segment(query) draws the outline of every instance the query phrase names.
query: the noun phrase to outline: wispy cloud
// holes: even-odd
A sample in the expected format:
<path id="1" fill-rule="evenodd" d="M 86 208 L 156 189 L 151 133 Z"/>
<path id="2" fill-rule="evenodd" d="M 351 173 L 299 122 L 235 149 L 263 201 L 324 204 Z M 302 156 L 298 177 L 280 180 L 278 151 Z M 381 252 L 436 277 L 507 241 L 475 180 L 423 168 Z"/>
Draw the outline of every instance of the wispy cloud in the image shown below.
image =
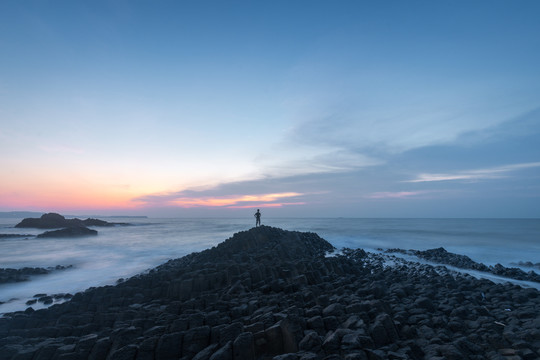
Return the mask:
<path id="1" fill-rule="evenodd" d="M 155 195 L 146 196 L 133 200 L 135 201 L 150 205 L 175 206 L 184 208 L 205 207 L 238 208 L 263 207 L 280 207 L 290 205 L 305 204 L 302 202 L 289 202 L 287 199 L 297 198 L 305 194 L 294 192 L 273 193 L 263 194 L 239 195 L 205 196 L 204 192 L 186 191 L 169 194 Z"/>
<path id="2" fill-rule="evenodd" d="M 278 178 L 283 178 L 297 176 L 318 174 L 347 172 L 382 164 L 381 160 L 345 149 L 328 148 L 323 146 L 317 147 L 303 147 L 289 144 L 279 148 L 275 149 L 270 153 L 258 156 L 256 160 L 262 168 L 263 177 Z"/>
<path id="3" fill-rule="evenodd" d="M 371 199 L 407 199 L 412 197 L 416 197 L 430 193 L 434 192 L 432 191 L 401 191 L 399 192 L 377 192 L 367 195 L 366 198 Z"/>
<path id="4" fill-rule="evenodd" d="M 423 182 L 451 181 L 458 180 L 474 181 L 507 177 L 508 173 L 524 169 L 540 167 L 540 162 L 533 162 L 531 163 L 524 163 L 507 165 L 498 167 L 470 170 L 453 173 L 427 173 L 419 174 L 416 179 L 409 180 L 404 182 L 416 183 Z"/>

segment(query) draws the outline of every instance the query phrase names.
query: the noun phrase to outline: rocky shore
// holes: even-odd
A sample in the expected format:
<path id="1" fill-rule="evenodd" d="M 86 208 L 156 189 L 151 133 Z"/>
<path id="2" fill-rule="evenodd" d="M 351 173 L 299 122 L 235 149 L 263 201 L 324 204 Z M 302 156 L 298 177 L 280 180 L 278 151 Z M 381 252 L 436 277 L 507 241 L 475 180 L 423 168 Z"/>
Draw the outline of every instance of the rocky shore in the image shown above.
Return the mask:
<path id="1" fill-rule="evenodd" d="M 449 271 L 445 267 L 413 263 L 398 259 L 389 267 L 384 254 L 369 254 L 361 250 L 346 250 L 333 256 L 326 255 L 333 247 L 315 234 L 294 232 L 264 226 L 239 233 L 213 248 L 170 261 L 148 272 L 124 281 L 115 286 L 92 288 L 74 295 L 70 301 L 35 311 L 31 308 L 0 318 L 0 359 L 53 359 L 195 359 L 200 360 L 253 359 L 300 360 L 317 359 L 527 359 L 540 359 L 540 292 L 510 284 L 498 284 Z"/>
<path id="2" fill-rule="evenodd" d="M 502 266 L 500 263 L 493 266 L 488 266 L 484 264 L 476 262 L 469 258 L 468 256 L 450 253 L 443 248 L 437 248 L 422 251 L 414 250 L 392 249 L 388 249 L 383 252 L 388 253 L 397 253 L 414 256 L 434 263 L 451 265 L 452 266 L 463 269 L 469 269 L 494 274 L 512 279 L 525 281 L 540 282 L 540 276 L 533 270 L 526 272 L 518 268 L 511 267 L 511 268 Z M 521 262 L 519 266 L 533 267 L 533 263 L 525 263 Z"/>

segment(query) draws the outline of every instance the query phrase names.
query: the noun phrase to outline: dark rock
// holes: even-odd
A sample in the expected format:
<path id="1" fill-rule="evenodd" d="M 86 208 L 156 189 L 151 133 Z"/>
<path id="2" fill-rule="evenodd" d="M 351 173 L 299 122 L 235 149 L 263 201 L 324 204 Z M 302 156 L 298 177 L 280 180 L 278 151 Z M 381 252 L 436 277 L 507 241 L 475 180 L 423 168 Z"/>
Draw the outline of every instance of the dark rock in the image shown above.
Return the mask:
<path id="1" fill-rule="evenodd" d="M 199 352 L 208 346 L 210 342 L 210 337 L 211 331 L 209 326 L 202 326 L 195 328 L 191 329 L 186 332 L 183 338 L 182 353 L 183 356 L 193 357 Z"/>
<path id="2" fill-rule="evenodd" d="M 130 344 L 123 347 L 113 352 L 107 359 L 110 360 L 134 360 L 137 353 L 138 347 L 138 346 L 134 344 Z"/>
<path id="3" fill-rule="evenodd" d="M 435 307 L 430 299 L 426 297 L 419 297 L 414 303 L 415 306 L 426 310 L 432 312 L 435 310 Z"/>
<path id="4" fill-rule="evenodd" d="M 326 333 L 325 328 L 325 324 L 321 316 L 315 316 L 313 317 L 308 319 L 307 322 L 307 327 L 308 329 L 312 329 L 316 331 L 320 334 Z"/>
<path id="5" fill-rule="evenodd" d="M 16 225 L 14 226 L 17 228 L 37 228 L 42 229 L 61 228 L 75 225 L 75 224 L 79 225 L 80 220 L 78 221 L 72 221 L 68 220 L 63 216 L 59 214 L 55 213 L 48 213 L 43 215 L 39 218 L 26 218 Z"/>
<path id="6" fill-rule="evenodd" d="M 202 350 L 194 356 L 192 360 L 209 360 L 211 356 L 212 356 L 214 352 L 219 346 L 218 344 L 212 344 Z"/>
<path id="7" fill-rule="evenodd" d="M 283 340 L 281 326 L 280 322 L 275 325 L 265 330 L 266 343 L 262 350 L 265 353 L 272 355 L 283 353 Z"/>
<path id="8" fill-rule="evenodd" d="M 254 338 L 252 332 L 244 332 L 238 336 L 235 340 L 233 344 L 233 360 L 251 360 L 255 358 L 254 345 Z"/>
<path id="9" fill-rule="evenodd" d="M 156 358 L 160 359 L 179 358 L 182 352 L 182 344 L 183 334 L 179 332 L 162 335 L 159 340 L 157 344 L 156 351 Z"/>
<path id="10" fill-rule="evenodd" d="M 465 357 L 458 348 L 451 344 L 447 345 L 444 345 L 440 346 L 439 350 L 444 357 L 449 360 L 460 360 L 464 358 L 466 358 Z"/>
<path id="11" fill-rule="evenodd" d="M 370 337 L 366 336 L 364 331 L 355 331 L 348 334 L 344 335 L 341 341 L 341 347 L 345 350 L 356 350 L 366 348 L 371 348 L 374 346 L 374 342 Z"/>
<path id="12" fill-rule="evenodd" d="M 374 324 L 370 328 L 370 333 L 373 340 L 376 346 L 379 347 L 393 342 L 398 339 L 398 334 L 392 321 L 392 320 L 388 314 L 382 314 L 376 317 Z"/>
<path id="13" fill-rule="evenodd" d="M 300 360 L 319 360 L 319 356 L 317 354 L 310 352 L 302 352 L 301 355 Z"/>
<path id="14" fill-rule="evenodd" d="M 285 354 L 284 354 L 276 356 L 273 357 L 272 360 L 298 360 L 299 357 L 298 354 L 294 353 L 287 353 Z"/>
<path id="15" fill-rule="evenodd" d="M 332 354 L 330 355 L 329 355 L 323 358 L 323 360 L 343 360 L 340 355 L 336 354 Z"/>
<path id="16" fill-rule="evenodd" d="M 57 265 L 56 267 L 46 268 L 37 268 L 25 267 L 20 269 L 4 268 L 0 268 L 0 284 L 5 283 L 19 282 L 26 281 L 30 280 L 32 276 L 41 275 L 45 275 L 58 270 L 63 270 L 71 268 L 73 266 L 65 266 Z M 46 294 L 42 294 L 41 296 L 46 296 Z M 37 295 L 33 297 L 38 297 Z"/>
<path id="17" fill-rule="evenodd" d="M 91 350 L 98 339 L 98 335 L 96 334 L 90 334 L 83 336 L 78 340 L 77 345 L 77 349 L 80 349 L 84 351 L 89 351 Z"/>
<path id="18" fill-rule="evenodd" d="M 43 296 L 38 299 L 38 301 L 44 303 L 45 305 L 52 304 L 53 300 L 54 299 L 50 296 Z"/>
<path id="19" fill-rule="evenodd" d="M 139 343 L 139 348 L 137 352 L 136 360 L 154 360 L 154 356 L 156 345 L 159 339 L 159 337 L 155 336 L 147 338 L 146 338 Z"/>
<path id="20" fill-rule="evenodd" d="M 34 237 L 34 235 L 28 234 L 0 234 L 0 239 L 13 238 L 17 238 L 22 237 L 27 238 Z"/>
<path id="21" fill-rule="evenodd" d="M 222 328 L 219 332 L 219 342 L 222 346 L 223 345 L 230 341 L 234 341 L 243 331 L 244 325 L 240 322 L 235 322 Z"/>
<path id="22" fill-rule="evenodd" d="M 88 358 L 90 360 L 99 360 L 104 359 L 106 358 L 112 343 L 108 336 L 104 338 L 98 339 L 92 349 Z"/>
<path id="23" fill-rule="evenodd" d="M 363 351 L 360 351 L 351 353 L 345 355 L 344 360 L 369 360 L 366 353 Z"/>
<path id="24" fill-rule="evenodd" d="M 335 316 L 327 316 L 322 319 L 324 324 L 324 328 L 328 331 L 333 330 L 338 328 L 340 323 L 339 319 Z"/>
<path id="25" fill-rule="evenodd" d="M 128 225 L 124 223 L 110 223 L 102 220 L 89 218 L 85 220 L 81 220 L 76 218 L 72 219 L 67 219 L 62 215 L 55 213 L 43 214 L 40 218 L 25 218 L 14 227 L 19 228 L 28 228 L 49 229 L 73 227 L 98 226 Z"/>
<path id="26" fill-rule="evenodd" d="M 283 320 L 282 320 L 280 325 L 282 333 L 283 348 L 285 352 L 294 352 L 298 351 L 298 343 L 303 339 L 303 334 L 304 324 L 298 316 L 290 315 Z"/>
<path id="27" fill-rule="evenodd" d="M 340 334 L 336 331 L 333 331 L 328 333 L 322 344 L 322 347 L 326 353 L 330 353 L 335 352 L 339 350 L 341 346 L 341 338 Z"/>
<path id="28" fill-rule="evenodd" d="M 320 336 L 314 331 L 308 331 L 304 338 L 300 341 L 299 346 L 299 350 L 306 351 L 310 351 L 317 352 L 321 350 L 322 344 L 322 340 Z"/>
<path id="29" fill-rule="evenodd" d="M 83 226 L 75 226 L 71 227 L 58 230 L 47 231 L 37 236 L 39 238 L 65 237 L 73 237 L 84 236 L 97 235 L 97 231 L 92 229 L 87 228 Z"/>
<path id="30" fill-rule="evenodd" d="M 233 359 L 232 348 L 232 343 L 233 342 L 229 341 L 214 353 L 210 358 L 210 360 L 231 360 Z"/>
<path id="31" fill-rule="evenodd" d="M 345 312 L 345 308 L 342 304 L 336 303 L 334 303 L 327 306 L 327 307 L 323 309 L 323 316 L 335 316 L 337 317 L 343 315 Z"/>

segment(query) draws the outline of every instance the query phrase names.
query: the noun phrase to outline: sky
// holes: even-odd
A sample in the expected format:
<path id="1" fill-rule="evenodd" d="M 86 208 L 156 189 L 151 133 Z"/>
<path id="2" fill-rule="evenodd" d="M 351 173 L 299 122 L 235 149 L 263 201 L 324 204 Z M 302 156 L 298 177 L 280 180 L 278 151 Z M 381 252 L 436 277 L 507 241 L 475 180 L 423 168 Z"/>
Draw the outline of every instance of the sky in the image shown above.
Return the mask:
<path id="1" fill-rule="evenodd" d="M 0 211 L 51 211 L 67 214 L 142 215 L 156 217 L 251 216 L 257 208 L 267 217 L 540 217 L 540 1 L 526 1 L 313 1 L 36 1 L 4 0 L 0 4 Z"/>

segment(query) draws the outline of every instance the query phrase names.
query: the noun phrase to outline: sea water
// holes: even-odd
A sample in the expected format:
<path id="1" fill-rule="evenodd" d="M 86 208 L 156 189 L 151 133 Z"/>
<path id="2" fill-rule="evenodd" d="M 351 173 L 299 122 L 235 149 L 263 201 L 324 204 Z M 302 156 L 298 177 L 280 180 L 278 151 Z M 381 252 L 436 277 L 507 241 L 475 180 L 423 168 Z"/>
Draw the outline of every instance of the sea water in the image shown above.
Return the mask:
<path id="1" fill-rule="evenodd" d="M 0 285 L 0 314 L 25 309 L 25 302 L 35 294 L 75 293 L 94 286 L 115 284 L 118 279 L 129 277 L 148 270 L 169 260 L 212 247 L 232 236 L 236 232 L 250 229 L 254 224 L 254 219 L 203 219 L 101 218 L 113 222 L 129 223 L 129 226 L 97 227 L 98 235 L 76 238 L 37 238 L 30 236 L 23 238 L 0 238 L 0 268 L 49 267 L 73 265 L 70 269 L 54 271 L 46 275 L 33 276 L 29 281 Z M 423 250 L 442 247 L 451 252 L 466 255 L 475 261 L 491 265 L 499 263 L 505 266 L 515 266 L 519 262 L 540 263 L 540 220 L 536 219 L 369 219 L 337 218 L 263 219 L 263 224 L 290 230 L 315 232 L 338 248 L 363 248 L 369 251 L 392 248 Z M 37 235 L 45 230 L 13 228 L 21 219 L 5 219 L 0 219 L 0 234 L 22 234 Z M 32 306 L 36 309 L 44 306 L 38 303 Z M 526 272 L 532 269 L 523 268 Z"/>

